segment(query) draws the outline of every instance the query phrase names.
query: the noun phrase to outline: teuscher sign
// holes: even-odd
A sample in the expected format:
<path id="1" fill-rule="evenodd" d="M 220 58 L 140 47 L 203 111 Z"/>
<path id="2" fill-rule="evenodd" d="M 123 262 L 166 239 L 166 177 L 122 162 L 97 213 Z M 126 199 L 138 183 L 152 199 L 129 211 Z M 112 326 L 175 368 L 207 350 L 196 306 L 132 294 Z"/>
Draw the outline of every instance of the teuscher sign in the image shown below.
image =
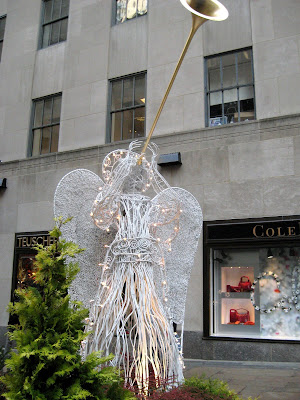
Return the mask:
<path id="1" fill-rule="evenodd" d="M 16 237 L 16 248 L 31 248 L 37 245 L 38 244 L 40 244 L 44 246 L 48 246 L 54 243 L 55 243 L 56 239 L 48 234 L 42 234 L 38 235 L 21 235 Z"/>

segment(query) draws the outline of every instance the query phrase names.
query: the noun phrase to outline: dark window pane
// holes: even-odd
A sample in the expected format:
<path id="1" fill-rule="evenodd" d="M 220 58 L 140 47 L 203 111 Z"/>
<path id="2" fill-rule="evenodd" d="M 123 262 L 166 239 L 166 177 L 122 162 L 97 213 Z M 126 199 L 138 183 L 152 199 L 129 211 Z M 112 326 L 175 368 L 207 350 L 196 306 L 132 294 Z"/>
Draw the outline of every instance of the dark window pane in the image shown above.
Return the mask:
<path id="1" fill-rule="evenodd" d="M 43 108 L 44 102 L 42 99 L 41 101 L 37 101 L 35 104 L 35 108 L 34 119 L 33 125 L 34 127 L 38 127 L 42 126 L 42 122 Z"/>
<path id="2" fill-rule="evenodd" d="M 117 3 L 116 20 L 117 23 L 121 23 L 125 21 L 126 19 L 126 0 L 118 0 Z"/>
<path id="3" fill-rule="evenodd" d="M 61 104 L 62 99 L 60 95 L 59 97 L 55 97 L 53 100 L 53 110 L 52 123 L 58 123 L 60 122 Z"/>
<path id="4" fill-rule="evenodd" d="M 143 75 L 139 76 L 138 75 L 135 79 L 135 97 L 134 104 L 136 105 L 140 105 L 145 104 L 145 76 Z"/>
<path id="5" fill-rule="evenodd" d="M 69 10 L 69 0 L 62 0 L 61 13 L 61 17 L 65 17 L 68 16 Z"/>
<path id="6" fill-rule="evenodd" d="M 147 0 L 138 0 L 138 13 L 139 15 L 143 15 L 147 13 Z"/>
<path id="7" fill-rule="evenodd" d="M 1 40 L 0 45 L 0 60 L 1 62 L 2 50 L 3 46 L 3 42 Z"/>
<path id="8" fill-rule="evenodd" d="M 59 35 L 60 25 L 60 21 L 57 22 L 52 24 L 52 30 L 51 34 L 50 45 L 55 44 L 59 42 Z"/>
<path id="9" fill-rule="evenodd" d="M 122 81 L 114 81 L 112 84 L 112 105 L 111 107 L 112 111 L 116 110 L 121 108 L 121 104 L 122 88 Z"/>
<path id="10" fill-rule="evenodd" d="M 227 54 L 229 55 L 222 56 L 222 62 L 223 82 L 223 88 L 224 88 L 237 85 L 236 73 L 235 54 Z"/>
<path id="11" fill-rule="evenodd" d="M 41 154 L 45 154 L 49 153 L 50 147 L 51 129 L 52 128 L 44 128 L 42 131 L 42 137 L 41 150 Z"/>
<path id="12" fill-rule="evenodd" d="M 224 123 L 228 123 L 237 122 L 239 121 L 238 107 L 237 94 L 237 89 L 233 89 L 229 90 L 225 90 L 224 93 L 224 112 L 225 118 Z"/>
<path id="13" fill-rule="evenodd" d="M 213 90 L 217 90 L 221 88 L 221 84 L 220 63 L 220 57 L 215 57 L 217 58 L 212 58 L 207 60 L 208 81 L 207 86 L 208 84 L 208 89 L 209 91 Z"/>
<path id="14" fill-rule="evenodd" d="M 40 146 L 41 134 L 41 130 L 39 129 L 37 129 L 33 131 L 33 141 L 32 152 L 32 156 L 35 156 L 40 154 Z"/>
<path id="15" fill-rule="evenodd" d="M 247 50 L 240 52 L 237 54 L 238 62 L 238 81 L 239 85 L 242 85 L 252 83 L 253 81 L 252 67 L 251 56 L 250 50 Z"/>
<path id="16" fill-rule="evenodd" d="M 52 0 L 54 1 L 53 5 L 53 9 L 52 20 L 54 20 L 60 18 L 61 1 L 62 0 Z"/>
<path id="17" fill-rule="evenodd" d="M 52 19 L 52 1 L 50 0 L 44 2 L 44 23 L 47 23 L 51 21 Z"/>
<path id="18" fill-rule="evenodd" d="M 57 152 L 58 150 L 59 131 L 59 125 L 57 125 L 52 127 L 51 145 L 51 152 Z"/>
<path id="19" fill-rule="evenodd" d="M 45 99 L 44 110 L 43 121 L 43 125 L 47 125 L 51 124 L 52 110 L 52 99 L 47 99 L 46 101 Z"/>
<path id="20" fill-rule="evenodd" d="M 134 137 L 136 138 L 145 136 L 144 135 L 145 117 L 145 109 L 143 106 L 142 108 L 138 108 L 134 110 Z"/>
<path id="21" fill-rule="evenodd" d="M 118 113 L 113 113 L 112 116 L 112 124 L 111 128 L 112 136 L 112 141 L 117 141 L 121 140 L 121 119 L 122 113 L 120 112 Z"/>
<path id="22" fill-rule="evenodd" d="M 133 104 L 133 79 L 131 78 L 124 80 L 124 85 L 123 102 L 122 106 L 123 108 L 127 107 L 131 107 Z"/>
<path id="23" fill-rule="evenodd" d="M 61 26 L 60 27 L 60 31 L 59 42 L 65 41 L 67 38 L 68 19 L 64 19 L 60 21 Z"/>
<path id="24" fill-rule="evenodd" d="M 245 121 L 254 119 L 255 115 L 254 110 L 254 90 L 252 86 L 250 87 L 243 87 L 239 89 L 240 93 L 240 119 L 241 121 Z"/>
<path id="25" fill-rule="evenodd" d="M 122 138 L 123 140 L 130 139 L 133 137 L 133 110 L 128 110 L 123 112 L 123 131 Z"/>
<path id="26" fill-rule="evenodd" d="M 42 48 L 44 48 L 50 45 L 49 44 L 49 43 L 51 31 L 51 25 L 46 25 L 45 27 L 44 25 L 43 32 L 43 37 Z"/>
<path id="27" fill-rule="evenodd" d="M 17 288 L 21 288 L 22 289 L 27 288 L 30 286 L 34 286 L 35 284 L 34 276 L 33 271 L 34 273 L 34 268 L 35 256 L 33 255 L 20 255 L 18 259 L 17 283 Z"/>
<path id="28" fill-rule="evenodd" d="M 127 19 L 131 19 L 135 17 L 136 17 L 137 11 L 137 0 L 128 0 L 127 7 Z"/>
<path id="29" fill-rule="evenodd" d="M 5 26 L 6 22 L 6 18 L 1 18 L 0 21 L 0 40 L 3 40 L 4 38 Z"/>

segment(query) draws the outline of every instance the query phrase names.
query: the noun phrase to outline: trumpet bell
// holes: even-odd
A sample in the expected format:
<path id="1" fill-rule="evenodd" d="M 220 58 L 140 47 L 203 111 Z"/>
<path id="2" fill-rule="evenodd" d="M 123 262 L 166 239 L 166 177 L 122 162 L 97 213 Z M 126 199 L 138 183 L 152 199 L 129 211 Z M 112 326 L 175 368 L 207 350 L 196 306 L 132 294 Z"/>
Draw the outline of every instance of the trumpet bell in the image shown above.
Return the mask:
<path id="1" fill-rule="evenodd" d="M 180 0 L 183 6 L 187 9 L 193 14 L 205 19 L 216 21 L 221 21 L 227 19 L 228 15 L 229 15 L 228 11 L 225 6 L 224 6 L 217 0 Z"/>

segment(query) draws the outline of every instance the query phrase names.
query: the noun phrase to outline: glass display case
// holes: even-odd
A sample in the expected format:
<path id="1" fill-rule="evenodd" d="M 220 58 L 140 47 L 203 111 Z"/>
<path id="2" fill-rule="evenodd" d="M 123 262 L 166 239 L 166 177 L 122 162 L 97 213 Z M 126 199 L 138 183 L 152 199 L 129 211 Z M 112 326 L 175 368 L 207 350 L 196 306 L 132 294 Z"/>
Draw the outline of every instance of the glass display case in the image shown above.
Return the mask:
<path id="1" fill-rule="evenodd" d="M 211 308 L 211 325 L 210 330 L 212 336 L 229 337 L 257 338 L 296 339 L 300 338 L 300 247 L 275 247 L 274 248 L 228 249 L 211 249 L 211 256 Z"/>

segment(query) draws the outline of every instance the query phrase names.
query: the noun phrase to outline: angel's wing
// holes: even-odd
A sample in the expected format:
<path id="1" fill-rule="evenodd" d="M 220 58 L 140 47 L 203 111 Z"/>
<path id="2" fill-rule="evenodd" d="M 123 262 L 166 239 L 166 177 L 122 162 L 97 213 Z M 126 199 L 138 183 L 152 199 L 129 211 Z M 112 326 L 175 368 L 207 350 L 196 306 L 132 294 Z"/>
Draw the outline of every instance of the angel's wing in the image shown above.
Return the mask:
<path id="1" fill-rule="evenodd" d="M 79 261 L 80 270 L 70 289 L 70 294 L 73 300 L 77 300 L 82 301 L 85 307 L 89 307 L 89 300 L 93 299 L 96 294 L 99 285 L 101 270 L 99 263 L 104 260 L 106 250 L 104 246 L 110 243 L 114 238 L 113 231 L 109 234 L 96 227 L 90 214 L 94 202 L 99 192 L 99 188 L 104 186 L 103 182 L 97 174 L 85 169 L 77 169 L 69 173 L 62 178 L 57 186 L 54 198 L 54 215 L 57 217 L 62 216 L 64 220 L 69 217 L 74 217 L 70 222 L 62 226 L 62 232 L 63 236 L 66 240 L 74 242 L 86 250 L 77 256 L 76 261 Z"/>
<path id="2" fill-rule="evenodd" d="M 166 196 L 165 192 L 170 191 L 175 192 L 176 197 L 180 199 L 181 207 L 181 214 L 179 220 L 179 228 L 176 224 L 176 220 L 172 220 L 169 224 L 159 226 L 156 231 L 156 236 L 162 238 L 171 238 L 174 234 L 174 228 L 177 233 L 176 237 L 172 240 L 171 249 L 167 247 L 164 248 L 164 255 L 166 272 L 168 287 L 168 306 L 170 309 L 172 321 L 177 324 L 183 324 L 184 320 L 186 298 L 189 281 L 196 251 L 202 228 L 203 217 L 200 205 L 194 196 L 186 190 L 179 188 L 168 188 L 153 198 L 153 204 L 159 206 L 163 203 Z M 156 282 L 158 287 L 162 283 Z"/>

